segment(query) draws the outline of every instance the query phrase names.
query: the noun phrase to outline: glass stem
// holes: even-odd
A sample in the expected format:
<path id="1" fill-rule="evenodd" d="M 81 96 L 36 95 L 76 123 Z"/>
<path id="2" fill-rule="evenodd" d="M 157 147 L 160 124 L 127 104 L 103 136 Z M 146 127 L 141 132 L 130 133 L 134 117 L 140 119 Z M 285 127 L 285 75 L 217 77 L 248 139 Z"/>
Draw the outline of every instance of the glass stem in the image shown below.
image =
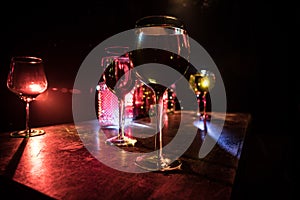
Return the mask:
<path id="1" fill-rule="evenodd" d="M 156 121 L 157 132 L 158 132 L 156 136 L 155 137 L 155 148 L 156 148 L 158 142 L 159 145 L 159 149 L 157 153 L 158 155 L 158 159 L 159 161 L 163 160 L 163 151 L 162 153 L 163 145 L 162 137 L 163 119 L 163 93 L 161 94 L 156 94 L 156 114 L 157 114 Z M 158 162 L 159 168 L 161 168 L 161 162 Z"/>
<path id="2" fill-rule="evenodd" d="M 30 102 L 26 101 L 26 136 L 28 136 L 29 138 L 30 134 L 31 130 L 30 131 L 29 120 L 29 103 Z"/>
<path id="3" fill-rule="evenodd" d="M 120 105 L 118 106 L 120 106 L 119 109 L 119 133 L 118 137 L 123 139 L 125 136 L 124 130 L 125 124 L 125 113 L 124 115 L 125 107 L 125 99 L 123 98 L 119 100 Z"/>
<path id="4" fill-rule="evenodd" d="M 202 97 L 203 107 L 203 116 L 205 120 L 207 114 L 206 113 L 206 93 L 205 91 Z"/>
<path id="5" fill-rule="evenodd" d="M 203 116 L 204 130 L 206 134 L 207 132 L 207 126 L 206 122 L 207 118 L 206 107 L 206 102 L 207 104 L 206 99 L 206 93 L 205 91 L 202 97 L 203 105 Z"/>
<path id="6" fill-rule="evenodd" d="M 197 117 L 198 115 L 200 120 L 201 118 L 201 99 L 200 94 L 197 94 L 197 102 L 198 104 Z"/>

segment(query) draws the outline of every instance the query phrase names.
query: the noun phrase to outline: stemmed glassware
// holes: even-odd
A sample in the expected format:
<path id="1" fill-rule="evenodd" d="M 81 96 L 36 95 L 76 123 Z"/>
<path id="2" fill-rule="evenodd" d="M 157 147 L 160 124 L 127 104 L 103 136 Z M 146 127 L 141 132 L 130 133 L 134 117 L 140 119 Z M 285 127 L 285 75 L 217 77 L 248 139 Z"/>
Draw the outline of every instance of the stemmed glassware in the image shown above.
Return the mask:
<path id="1" fill-rule="evenodd" d="M 46 91 L 48 84 L 46 76 L 44 70 L 43 60 L 37 57 L 21 56 L 16 56 L 11 59 L 10 65 L 10 69 L 7 80 L 7 85 L 8 89 L 14 93 L 23 100 L 26 104 L 26 126 L 25 130 L 10 133 L 11 137 L 30 137 L 37 136 L 45 134 L 45 130 L 31 129 L 29 122 L 29 108 L 30 102 L 34 100 L 37 96 Z"/>
<path id="2" fill-rule="evenodd" d="M 189 82 L 190 85 L 196 95 L 198 104 L 197 116 L 199 116 L 199 120 L 203 120 L 204 124 L 204 131 L 207 132 L 207 126 L 206 122 L 209 117 L 207 113 L 207 93 L 214 87 L 215 83 L 215 74 L 212 72 L 208 70 L 199 70 L 201 71 L 190 75 Z"/>
<path id="3" fill-rule="evenodd" d="M 147 16 L 138 20 L 135 25 L 137 37 L 136 42 L 136 50 L 131 53 L 132 59 L 135 67 L 134 70 L 140 80 L 154 90 L 156 101 L 156 127 L 157 133 L 155 136 L 155 153 L 153 156 L 152 154 L 140 156 L 136 159 L 136 164 L 142 168 L 151 171 L 163 171 L 177 169 L 183 164 L 177 159 L 174 161 L 167 155 L 163 152 L 163 138 L 162 134 L 163 120 L 162 116 L 163 112 L 163 96 L 167 88 L 183 77 L 189 66 L 188 60 L 190 52 L 189 39 L 183 23 L 177 18 L 170 16 L 159 16 Z M 179 73 L 169 73 L 173 70 Z"/>
<path id="4" fill-rule="evenodd" d="M 112 62 L 107 66 L 103 74 L 103 78 L 108 88 L 117 96 L 119 105 L 119 130 L 117 136 L 113 136 L 112 138 L 107 139 L 106 143 L 111 144 L 118 146 L 134 146 L 137 140 L 131 137 L 125 136 L 125 95 L 129 93 L 133 89 L 135 85 L 135 76 L 132 75 L 132 71 L 133 66 L 127 51 L 124 51 L 124 54 L 114 57 Z M 120 48 L 122 47 L 117 47 Z"/>
<path id="5" fill-rule="evenodd" d="M 108 129 L 115 128 L 119 126 L 118 118 L 119 108 L 118 103 L 118 99 L 114 93 L 107 86 L 104 79 L 106 77 L 102 74 L 96 88 L 97 92 L 96 93 L 96 103 L 97 117 L 100 125 L 102 129 Z M 104 49 L 105 54 L 101 59 L 101 73 L 111 64 L 112 64 L 114 60 L 129 50 L 129 48 L 124 46 L 109 46 Z"/>

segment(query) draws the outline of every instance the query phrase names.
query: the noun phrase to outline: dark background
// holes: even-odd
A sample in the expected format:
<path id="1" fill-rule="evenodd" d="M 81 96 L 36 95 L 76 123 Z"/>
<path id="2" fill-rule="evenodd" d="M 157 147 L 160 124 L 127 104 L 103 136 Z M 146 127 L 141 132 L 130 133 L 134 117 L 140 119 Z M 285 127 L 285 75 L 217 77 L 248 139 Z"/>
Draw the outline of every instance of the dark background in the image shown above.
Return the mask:
<path id="1" fill-rule="evenodd" d="M 76 74 L 83 60 L 94 47 L 109 37 L 126 30 L 132 29 L 136 20 L 147 15 L 161 14 L 172 15 L 182 19 L 186 26 L 190 37 L 194 39 L 205 48 L 215 62 L 222 76 L 227 94 L 227 112 L 246 112 L 251 114 L 252 120 L 249 134 L 247 136 L 233 197 L 247 197 L 251 199 L 265 195 L 269 197 L 287 197 L 291 195 L 293 178 L 292 171 L 296 169 L 293 154 L 293 138 L 292 125 L 299 121 L 299 89 L 291 90 L 292 83 L 297 86 L 292 78 L 294 73 L 289 71 L 289 25 L 293 19 L 289 9 L 292 5 L 282 2 L 219 0 L 170 0 L 136 1 L 132 0 L 112 1 L 87 0 L 83 1 L 54 1 L 7 1 L 0 9 L 1 34 L 0 59 L 0 101 L 1 121 L 0 132 L 25 128 L 25 104 L 6 88 L 6 79 L 9 68 L 10 58 L 15 55 L 30 55 L 43 57 L 45 64 L 45 68 L 49 83 L 49 89 L 31 104 L 31 120 L 33 126 L 41 126 L 68 122 L 72 122 L 71 92 Z"/>

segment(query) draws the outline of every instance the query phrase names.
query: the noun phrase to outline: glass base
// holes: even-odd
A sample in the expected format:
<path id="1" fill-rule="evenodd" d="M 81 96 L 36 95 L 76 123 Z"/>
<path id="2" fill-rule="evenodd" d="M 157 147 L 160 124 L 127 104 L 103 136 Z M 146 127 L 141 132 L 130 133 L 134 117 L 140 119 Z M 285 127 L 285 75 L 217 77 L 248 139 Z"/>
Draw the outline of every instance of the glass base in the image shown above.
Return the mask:
<path id="1" fill-rule="evenodd" d="M 211 117 L 211 115 L 207 114 L 202 114 L 199 116 L 199 120 L 205 120 L 210 121 Z"/>
<path id="2" fill-rule="evenodd" d="M 16 138 L 25 138 L 38 136 L 43 135 L 46 133 L 44 130 L 41 130 L 31 129 L 29 133 L 28 132 L 27 130 L 18 131 L 14 132 L 11 133 L 10 136 Z"/>
<path id="3" fill-rule="evenodd" d="M 165 158 L 158 159 L 158 156 L 156 155 L 150 155 L 152 156 L 147 155 L 143 155 L 136 158 L 135 163 L 138 166 L 143 169 L 150 171 L 166 171 L 177 170 L 181 170 L 182 162 L 179 160 L 172 161 L 171 159 Z"/>
<path id="4" fill-rule="evenodd" d="M 137 141 L 136 139 L 130 138 L 126 136 L 123 137 L 119 136 L 115 136 L 106 140 L 106 144 L 120 146 L 134 146 Z"/>

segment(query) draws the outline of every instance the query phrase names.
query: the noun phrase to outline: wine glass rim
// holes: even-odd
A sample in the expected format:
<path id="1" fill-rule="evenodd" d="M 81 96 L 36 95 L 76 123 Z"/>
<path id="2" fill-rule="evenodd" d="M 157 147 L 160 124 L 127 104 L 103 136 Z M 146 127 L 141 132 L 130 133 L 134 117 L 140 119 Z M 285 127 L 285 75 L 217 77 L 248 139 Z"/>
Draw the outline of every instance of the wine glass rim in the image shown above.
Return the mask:
<path id="1" fill-rule="evenodd" d="M 33 56 L 13 56 L 12 59 L 12 61 L 17 62 L 24 63 L 28 63 L 28 62 L 33 64 L 36 63 L 41 63 L 43 62 L 42 58 L 37 57 Z"/>
<path id="2" fill-rule="evenodd" d="M 135 26 L 137 28 L 143 27 L 147 27 L 158 26 L 158 25 L 168 27 L 174 27 L 182 29 L 186 29 L 185 28 L 183 21 L 176 17 L 168 15 L 151 15 L 140 18 L 136 21 Z M 155 21 L 150 23 L 146 21 L 150 20 L 148 19 L 153 19 L 157 20 L 160 19 L 164 19 L 163 23 L 159 22 L 161 21 Z"/>

